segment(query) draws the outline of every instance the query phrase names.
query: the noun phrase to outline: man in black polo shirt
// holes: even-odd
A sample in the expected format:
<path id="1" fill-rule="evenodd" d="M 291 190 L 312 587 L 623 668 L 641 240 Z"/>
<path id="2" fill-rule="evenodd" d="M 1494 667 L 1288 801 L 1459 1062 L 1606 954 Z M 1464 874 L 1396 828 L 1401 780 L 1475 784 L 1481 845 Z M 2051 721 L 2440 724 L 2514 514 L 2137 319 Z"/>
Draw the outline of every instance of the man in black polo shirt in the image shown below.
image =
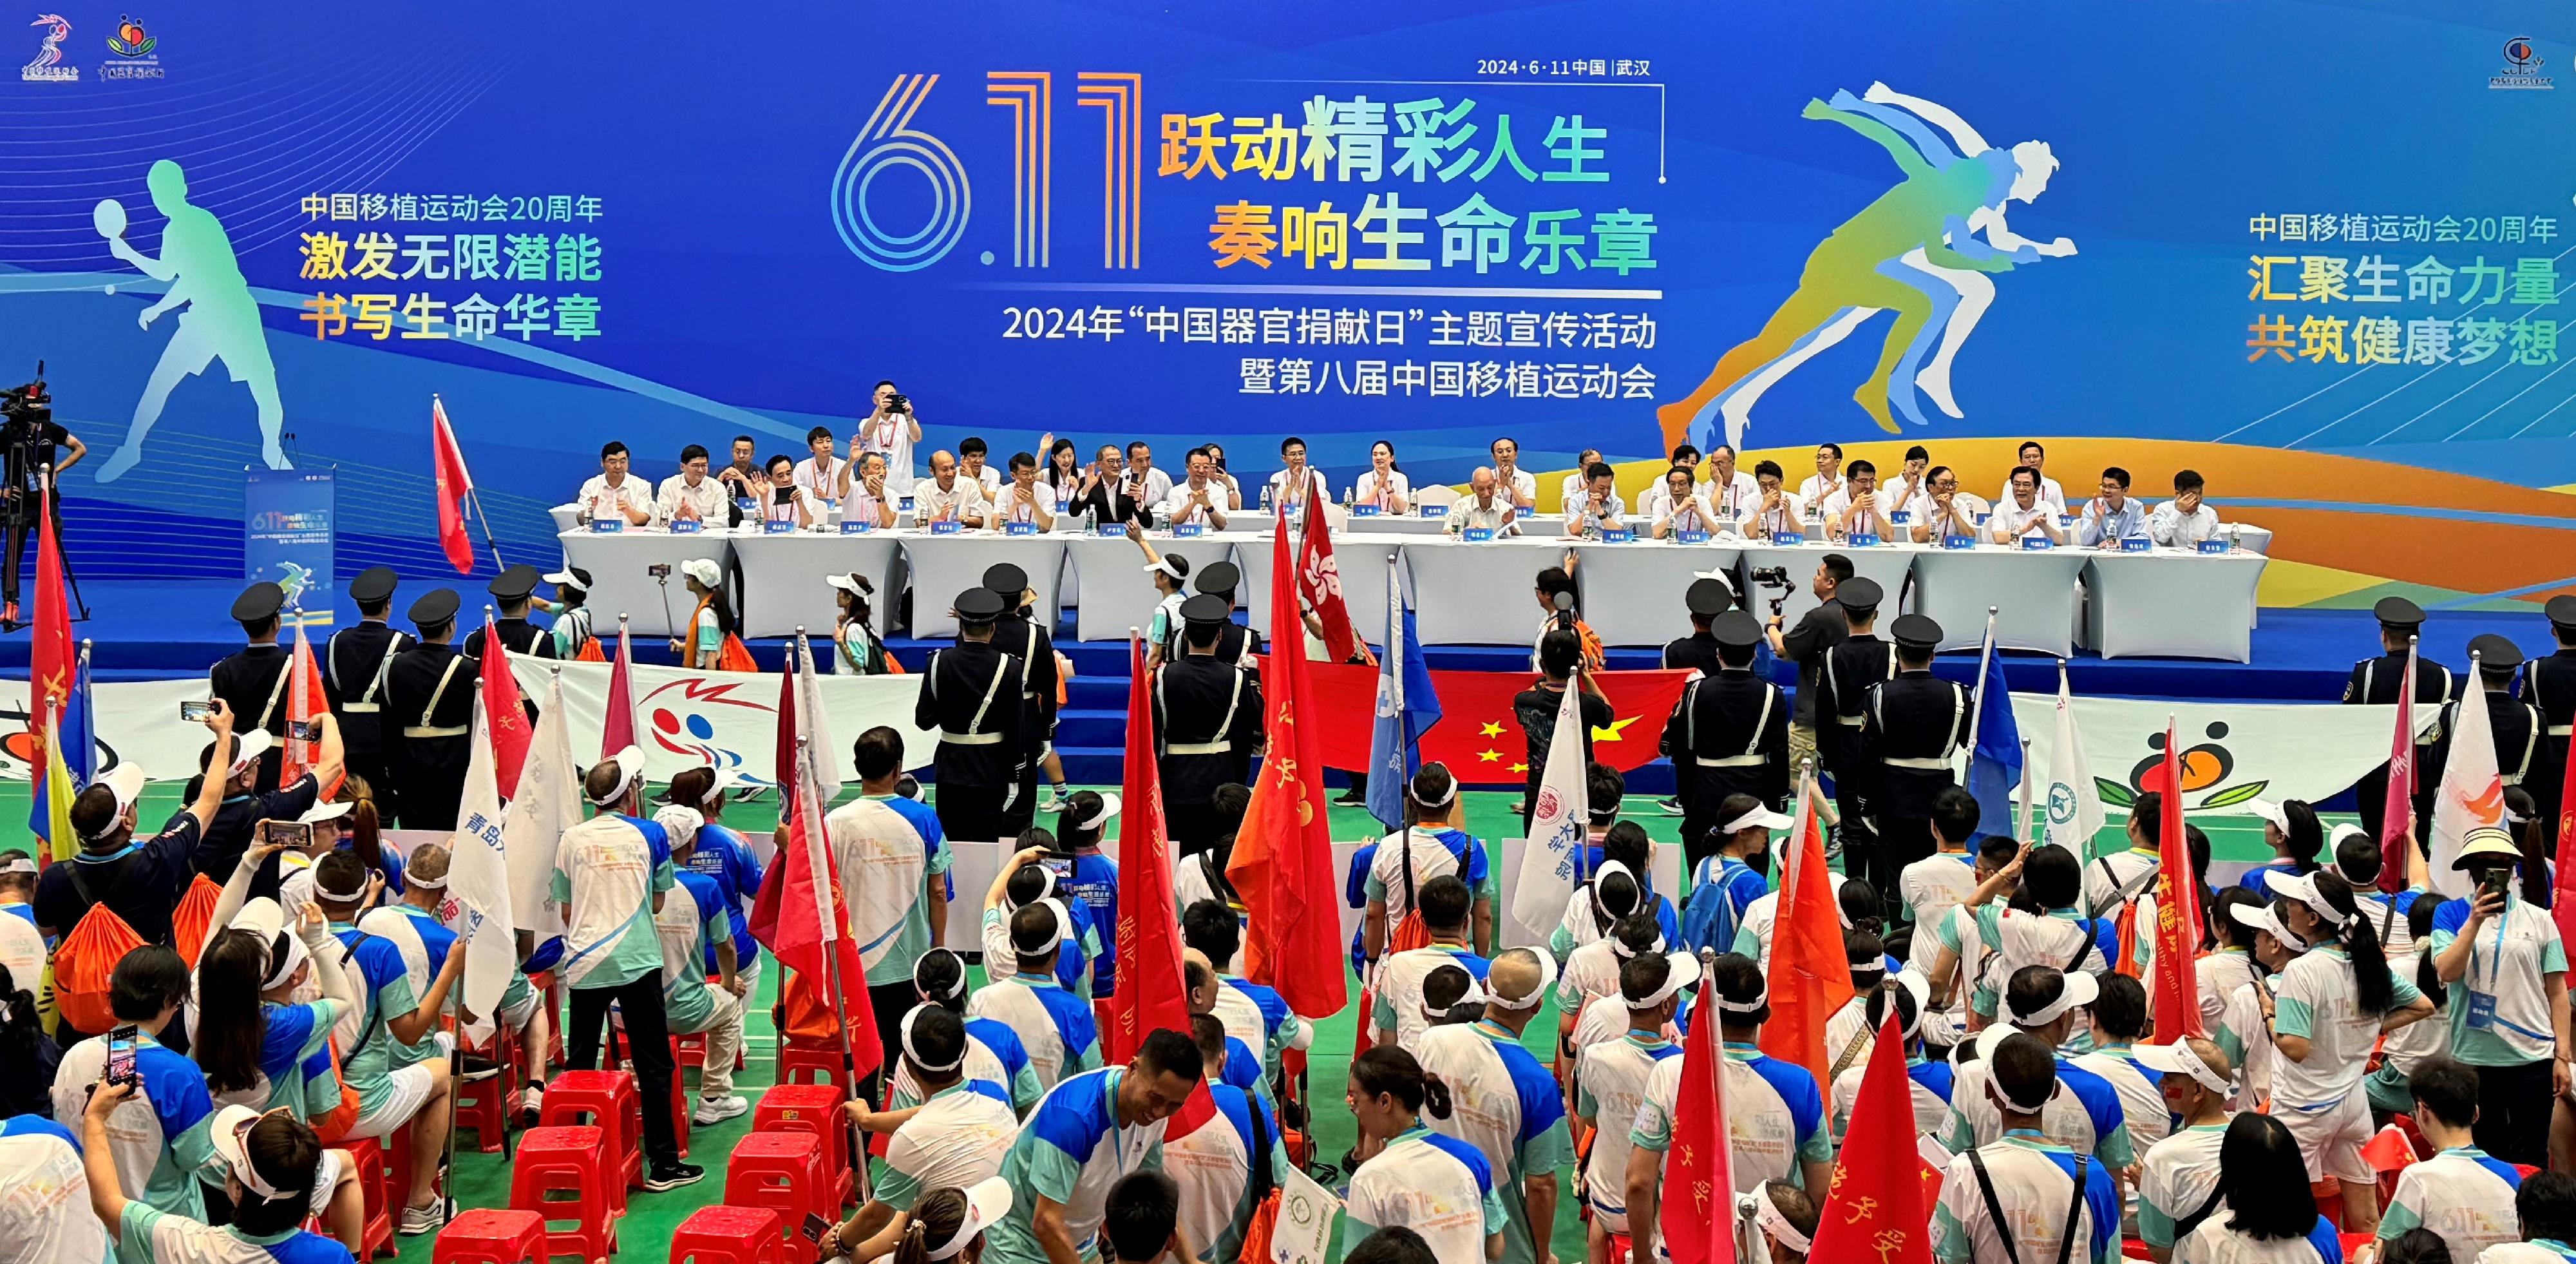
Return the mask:
<path id="1" fill-rule="evenodd" d="M 1775 655 L 1796 662 L 1799 676 L 1793 703 L 1789 740 L 1789 765 L 1794 782 L 1797 770 L 1817 755 L 1815 699 L 1819 677 L 1827 653 L 1849 635 L 1845 617 L 1836 595 L 1838 584 L 1852 578 L 1855 569 L 1848 555 L 1831 552 L 1823 557 L 1811 585 L 1821 604 L 1804 615 L 1795 628 L 1783 632 L 1783 615 L 1772 614 L 1765 624 L 1765 636 Z"/>

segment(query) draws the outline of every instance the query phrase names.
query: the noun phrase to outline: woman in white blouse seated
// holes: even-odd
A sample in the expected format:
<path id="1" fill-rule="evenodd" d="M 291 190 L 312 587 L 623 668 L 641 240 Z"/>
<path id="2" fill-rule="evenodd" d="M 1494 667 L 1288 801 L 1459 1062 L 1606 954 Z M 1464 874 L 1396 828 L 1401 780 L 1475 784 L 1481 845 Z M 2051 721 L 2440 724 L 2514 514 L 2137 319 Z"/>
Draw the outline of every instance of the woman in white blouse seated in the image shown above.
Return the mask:
<path id="1" fill-rule="evenodd" d="M 1696 488 L 1691 470 L 1683 465 L 1666 470 L 1662 496 L 1655 498 L 1660 509 L 1651 528 L 1653 539 L 1666 539 L 1681 531 L 1714 532 L 1716 523 L 1707 503 Z"/>
<path id="2" fill-rule="evenodd" d="M 2023 465 L 2012 470 L 2008 486 L 2009 499 L 1992 507 L 1987 530 L 1994 542 L 2009 544 L 2028 536 L 2043 536 L 2053 544 L 2063 544 L 2066 536 L 2057 523 L 2059 509 L 2040 494 L 2037 471 Z"/>
<path id="3" fill-rule="evenodd" d="M 1371 447 L 1372 468 L 1358 476 L 1353 495 L 1355 505 L 1374 505 L 1381 514 L 1402 515 L 1409 512 L 1411 491 L 1408 478 L 1397 468 L 1394 449 L 1390 441 L 1378 440 Z"/>

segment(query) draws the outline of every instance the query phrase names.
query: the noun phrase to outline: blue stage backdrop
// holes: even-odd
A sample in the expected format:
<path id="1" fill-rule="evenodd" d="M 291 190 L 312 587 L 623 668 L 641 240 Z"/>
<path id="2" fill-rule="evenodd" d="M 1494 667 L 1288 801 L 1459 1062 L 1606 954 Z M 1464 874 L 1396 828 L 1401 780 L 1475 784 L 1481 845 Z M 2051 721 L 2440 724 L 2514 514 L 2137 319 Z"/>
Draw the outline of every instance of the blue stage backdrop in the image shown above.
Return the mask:
<path id="1" fill-rule="evenodd" d="M 2576 83 L 2562 84 L 2576 24 L 2563 10 L 2452 0 L 2184 3 L 1669 4 L 999 2 L 967 5 L 186 5 L 135 12 L 70 0 L 21 31 L 0 134 L 0 378 L 47 359 L 62 417 L 93 449 L 66 481 L 83 575 L 240 574 L 243 465 L 337 465 L 340 566 L 436 567 L 427 442 L 429 395 L 442 392 L 507 553 L 551 557 L 544 507 L 566 499 L 614 437 L 657 479 L 688 441 L 794 453 L 815 423 L 846 437 L 879 377 L 910 393 L 936 447 L 982 433 L 1003 457 L 1050 429 L 1082 443 L 1146 438 L 1169 467 L 1192 442 L 1225 438 L 1237 472 L 1261 472 L 1290 432 L 1341 482 L 1386 437 L 1418 480 L 1462 481 L 1496 434 L 1517 437 L 1526 467 L 1559 470 L 1587 447 L 1629 463 L 1727 440 L 1803 474 L 1820 439 L 1884 458 L 1919 440 L 1986 493 L 2032 436 L 2072 494 L 2117 460 L 2159 499 L 2183 466 L 2208 474 L 2212 501 L 2277 531 L 2268 601 L 2350 604 L 2396 588 L 2464 604 L 2546 596 L 2576 573 L 2576 387 L 2556 342 L 2576 289 Z"/>

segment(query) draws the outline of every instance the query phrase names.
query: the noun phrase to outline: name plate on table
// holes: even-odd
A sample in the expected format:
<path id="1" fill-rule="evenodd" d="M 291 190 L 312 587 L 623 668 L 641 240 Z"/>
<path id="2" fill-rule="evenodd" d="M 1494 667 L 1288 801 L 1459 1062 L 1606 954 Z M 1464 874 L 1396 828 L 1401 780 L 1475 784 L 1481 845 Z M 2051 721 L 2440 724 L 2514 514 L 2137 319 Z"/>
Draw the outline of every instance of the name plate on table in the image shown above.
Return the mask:
<path id="1" fill-rule="evenodd" d="M 1195 539 L 1203 537 L 1206 531 L 1205 525 L 1197 523 L 1183 523 L 1174 525 L 1172 529 L 1172 537 L 1178 539 Z"/>
<path id="2" fill-rule="evenodd" d="M 2078 520 L 2076 515 L 2060 513 L 2057 517 L 2057 525 L 2062 529 L 2070 529 L 2074 527 Z"/>
<path id="3" fill-rule="evenodd" d="M 861 535 L 870 533 L 877 529 L 877 523 L 867 520 L 847 520 L 840 523 L 840 533 L 844 535 Z"/>
<path id="4" fill-rule="evenodd" d="M 1711 536 L 1704 530 L 1683 530 L 1675 532 L 1673 537 L 1676 542 L 1687 545 L 1706 544 Z"/>
<path id="5" fill-rule="evenodd" d="M 1805 538 L 1802 533 L 1782 531 L 1773 533 L 1769 538 L 1773 545 L 1779 547 L 1796 547 L 1805 544 Z"/>
<path id="6" fill-rule="evenodd" d="M 791 519 L 768 519 L 763 522 L 763 533 L 769 535 L 788 534 L 794 532 L 797 528 L 796 522 Z"/>
<path id="7" fill-rule="evenodd" d="M 1975 537 L 1964 535 L 1944 535 L 1940 541 L 1940 547 L 1946 550 L 1964 550 L 1975 549 L 1977 542 Z"/>
<path id="8" fill-rule="evenodd" d="M 1911 511 L 1899 510 L 1886 515 L 1891 525 L 1904 526 L 1910 526 L 1914 520 Z"/>
<path id="9" fill-rule="evenodd" d="M 1633 538 L 1633 533 L 1625 528 L 1616 530 L 1605 530 L 1601 533 L 1600 540 L 1604 543 L 1629 543 Z"/>
<path id="10" fill-rule="evenodd" d="M 2197 549 L 2200 554 L 2207 555 L 2222 555 L 2229 552 L 2229 545 L 2225 540 L 2214 538 L 2198 542 Z"/>
<path id="11" fill-rule="evenodd" d="M 1418 508 L 1419 515 L 1425 518 L 1444 518 L 1448 515 L 1449 507 L 1445 505 L 1423 505 Z"/>
<path id="12" fill-rule="evenodd" d="M 1991 513 L 1977 513 L 1972 516 L 1973 524 L 1979 527 L 1983 527 L 1989 524 Z"/>
<path id="13" fill-rule="evenodd" d="M 622 516 L 611 518 L 594 518 L 590 525 L 590 530 L 595 534 L 613 534 L 622 533 L 628 524 Z"/>
<path id="14" fill-rule="evenodd" d="M 962 522 L 953 518 L 934 521 L 929 526 L 930 535 L 938 536 L 959 534 L 962 528 Z"/>
<path id="15" fill-rule="evenodd" d="M 2150 538 L 2142 536 L 2124 537 L 2120 542 L 2120 551 L 2126 553 L 2139 553 L 2150 552 L 2154 545 Z"/>
<path id="16" fill-rule="evenodd" d="M 1484 527 L 1470 527 L 1464 529 L 1461 534 L 1464 541 L 1469 542 L 1489 542 L 1495 539 L 1495 529 Z"/>
<path id="17" fill-rule="evenodd" d="M 756 499 L 748 497 L 739 497 L 734 500 L 735 507 L 745 516 L 756 516 L 760 511 L 760 506 Z"/>
<path id="18" fill-rule="evenodd" d="M 1093 534 L 1098 538 L 1124 537 L 1126 524 L 1112 521 L 1100 521 L 1094 525 Z"/>
<path id="19" fill-rule="evenodd" d="M 1349 507 L 1349 513 L 1353 516 L 1359 517 L 1378 516 L 1381 512 L 1381 507 L 1374 504 L 1355 504 Z"/>
<path id="20" fill-rule="evenodd" d="M 897 507 L 899 511 L 909 511 L 914 509 L 915 505 L 913 496 L 906 495 L 899 498 Z"/>
<path id="21" fill-rule="evenodd" d="M 675 519 L 668 524 L 668 532 L 675 534 L 693 534 L 701 532 L 704 526 L 703 521 L 696 519 Z"/>
<path id="22" fill-rule="evenodd" d="M 1005 536 L 1032 536 L 1038 533 L 1036 526 L 1033 522 L 1023 522 L 1016 521 L 1004 523 L 1003 532 Z"/>
<path id="23" fill-rule="evenodd" d="M 2053 547 L 2055 543 L 2043 535 L 2029 535 L 2021 538 L 2020 545 L 2023 551 L 2044 551 Z"/>
<path id="24" fill-rule="evenodd" d="M 1846 537 L 1845 543 L 1847 547 L 1859 548 L 1879 546 L 1882 542 L 1881 537 L 1873 533 L 1855 533 Z"/>

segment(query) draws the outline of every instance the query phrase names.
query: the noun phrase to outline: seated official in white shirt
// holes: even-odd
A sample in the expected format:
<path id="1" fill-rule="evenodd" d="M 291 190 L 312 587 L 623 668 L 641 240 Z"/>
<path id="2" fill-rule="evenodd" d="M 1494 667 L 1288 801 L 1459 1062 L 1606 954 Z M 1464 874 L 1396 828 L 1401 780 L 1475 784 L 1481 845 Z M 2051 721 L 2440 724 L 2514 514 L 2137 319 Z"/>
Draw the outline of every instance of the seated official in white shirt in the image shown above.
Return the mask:
<path id="1" fill-rule="evenodd" d="M 1760 488 L 1754 476 L 1737 468 L 1737 452 L 1732 446 L 1720 444 L 1709 453 L 1705 496 L 1712 509 L 1722 521 L 1740 524 L 1753 517 L 1760 505 Z"/>
<path id="2" fill-rule="evenodd" d="M 1797 490 L 1801 503 L 1811 507 L 1821 507 L 1826 499 L 1843 489 L 1845 478 L 1843 471 L 1844 454 L 1838 443 L 1826 442 L 1819 445 L 1815 454 L 1815 473 L 1803 479 Z"/>
<path id="3" fill-rule="evenodd" d="M 762 500 L 762 517 L 764 522 L 792 522 L 798 530 L 808 528 L 827 519 L 827 507 L 809 495 L 796 478 L 797 463 L 783 454 L 771 456 L 768 462 L 769 490 Z"/>
<path id="4" fill-rule="evenodd" d="M 1568 506 L 1565 513 L 1565 531 L 1570 537 L 1594 528 L 1604 531 L 1622 529 L 1625 512 L 1624 501 L 1615 489 L 1615 476 L 1611 466 L 1596 460 L 1586 468 L 1586 482 L 1579 499 Z"/>
<path id="5" fill-rule="evenodd" d="M 1307 462 L 1307 446 L 1301 438 L 1289 435 L 1281 444 L 1280 451 L 1285 467 L 1272 475 L 1269 480 L 1269 501 L 1274 507 L 1285 501 L 1302 505 L 1305 497 L 1322 490 L 1321 476 Z"/>
<path id="6" fill-rule="evenodd" d="M 2031 469 L 2038 480 L 2036 495 L 2038 499 L 2054 507 L 2057 513 L 2066 513 L 2064 495 L 2058 482 L 2044 475 L 2045 449 L 2038 441 L 2024 441 L 2017 449 L 2015 470 L 2026 468 Z M 1993 503 L 1999 507 L 2012 501 L 2011 476 L 2008 472 L 2007 482 Z"/>
<path id="7" fill-rule="evenodd" d="M 1662 483 L 1641 498 L 1640 515 L 1652 515 L 1651 538 L 1666 539 L 1681 531 L 1717 532 L 1718 525 L 1706 502 L 1699 493 L 1688 467 L 1677 465 L 1666 471 Z"/>
<path id="8" fill-rule="evenodd" d="M 1226 457 L 1221 443 L 1210 442 L 1202 445 L 1209 458 L 1212 468 L 1212 478 L 1226 488 L 1227 494 L 1226 508 L 1230 511 L 1241 510 L 1243 503 L 1240 482 L 1227 468 Z"/>
<path id="9" fill-rule="evenodd" d="M 1910 536 L 1917 543 L 1934 542 L 1953 536 L 1976 537 L 1978 530 L 1978 518 L 1989 512 L 1986 502 L 1972 494 L 1961 492 L 1955 472 L 1946 466 L 1938 466 L 1928 472 L 1925 512 L 1910 526 Z"/>
<path id="10" fill-rule="evenodd" d="M 842 523 L 867 521 L 879 528 L 892 528 L 896 521 L 895 505 L 898 498 L 892 491 L 892 472 L 883 452 L 870 450 L 844 464 L 846 473 L 840 488 Z"/>
<path id="11" fill-rule="evenodd" d="M 730 523 L 732 497 L 723 484 L 709 475 L 709 454 L 704 446 L 692 443 L 683 448 L 680 454 L 681 472 L 663 481 L 656 497 L 656 517 L 663 522 L 696 521 L 711 527 L 724 527 Z"/>
<path id="12" fill-rule="evenodd" d="M 603 446 L 600 459 L 602 473 L 584 482 L 577 501 L 579 518 L 586 523 L 603 519 L 613 514 L 623 516 L 629 525 L 644 526 L 652 521 L 654 509 L 653 491 L 645 481 L 630 475 L 631 455 L 623 442 L 613 440 Z"/>
<path id="13" fill-rule="evenodd" d="M 2116 549 L 2122 540 L 2146 534 L 2144 505 L 2127 495 L 2132 479 L 2128 471 L 2116 466 L 2103 470 L 2097 497 L 2085 503 L 2080 513 L 2077 531 L 2078 542 L 2083 545 Z"/>
<path id="14" fill-rule="evenodd" d="M 1495 440 L 1489 446 L 1489 452 L 1494 460 L 1498 487 L 1524 515 L 1535 509 L 1536 477 L 1517 467 L 1517 441 L 1504 436 Z"/>
<path id="15" fill-rule="evenodd" d="M 958 459 L 944 449 L 934 451 L 928 459 L 932 477 L 926 482 L 916 482 L 913 492 L 917 525 L 925 529 L 938 522 L 953 521 L 968 524 L 981 524 L 984 516 L 984 500 L 980 484 L 971 479 L 961 477 Z"/>
<path id="16" fill-rule="evenodd" d="M 2065 533 L 2057 524 L 2058 506 L 2048 503 L 2040 494 L 2037 471 L 2023 465 L 2013 470 L 2008 481 L 2005 499 L 1994 505 L 1989 523 L 1989 538 L 1998 543 L 2012 543 L 2026 536 L 2043 536 L 2056 545 L 2065 543 Z"/>
<path id="17" fill-rule="evenodd" d="M 1753 475 L 1758 490 L 1749 519 L 1739 528 L 1748 538 L 1803 534 L 1806 513 L 1805 505 L 1796 494 L 1784 489 L 1784 473 L 1776 462 L 1766 459 L 1756 464 Z"/>
<path id="18" fill-rule="evenodd" d="M 1375 506 L 1381 514 L 1400 515 L 1409 513 L 1411 490 L 1407 476 L 1396 467 L 1395 451 L 1390 441 L 1378 440 L 1371 447 L 1372 468 L 1360 475 L 1354 486 L 1353 499 L 1355 504 Z"/>
<path id="19" fill-rule="evenodd" d="M 1669 512 L 1672 506 L 1668 477 L 1659 477 L 1654 483 L 1641 491 L 1637 507 L 1638 516 L 1659 520 Z M 1695 494 L 1700 490 L 1697 481 L 1701 455 L 1695 447 L 1685 444 L 1672 449 L 1669 468 L 1683 471 L 1691 481 L 1691 491 Z"/>
<path id="20" fill-rule="evenodd" d="M 987 464 L 988 447 L 980 437 L 968 436 L 959 445 L 958 452 L 960 477 L 975 482 L 981 494 L 988 502 L 996 499 L 1000 488 L 1000 473 Z"/>
<path id="21" fill-rule="evenodd" d="M 1598 449 L 1586 448 L 1580 452 L 1573 467 L 1564 477 L 1560 485 L 1561 506 L 1571 506 L 1583 498 L 1586 481 L 1585 471 L 1592 465 L 1601 461 L 1602 455 Z"/>
<path id="22" fill-rule="evenodd" d="M 1051 499 L 1038 484 L 1036 457 L 1028 452 L 1013 453 L 1009 463 L 1010 481 L 1001 489 L 986 516 L 986 526 L 997 532 L 1007 531 L 1013 524 L 1024 524 L 1041 533 L 1052 530 L 1056 516 L 1049 503 Z"/>
<path id="23" fill-rule="evenodd" d="M 2189 549 L 2218 536 L 2221 524 L 2217 512 L 2204 502 L 2205 480 L 2197 471 L 2185 469 L 2174 476 L 2175 498 L 2156 507 L 2149 516 L 2147 530 L 2156 545 Z"/>
<path id="24" fill-rule="evenodd" d="M 1174 485 L 1174 480 L 1170 474 L 1153 466 L 1150 446 L 1141 440 L 1127 444 L 1127 458 L 1124 476 L 1130 484 L 1141 484 L 1142 495 L 1132 498 L 1149 505 L 1159 505 L 1167 499 Z"/>
<path id="25" fill-rule="evenodd" d="M 1228 497 L 1226 486 L 1216 477 L 1212 461 L 1203 447 L 1190 450 L 1186 479 L 1170 488 L 1161 504 L 1161 519 L 1168 525 L 1194 524 L 1221 531 L 1226 526 Z"/>
<path id="26" fill-rule="evenodd" d="M 1896 538 L 1883 493 L 1878 487 L 1874 463 L 1866 459 L 1855 459 L 1847 466 L 1844 486 L 1828 496 L 1822 507 L 1828 538 L 1839 541 L 1856 534 L 1875 536 L 1883 540 Z"/>
<path id="27" fill-rule="evenodd" d="M 1517 523 L 1518 509 L 1500 489 L 1494 471 L 1488 467 L 1478 467 L 1471 475 L 1469 495 L 1452 503 L 1443 530 L 1452 537 L 1459 537 L 1470 528 L 1494 531 L 1496 538 L 1519 534 Z"/>
<path id="28" fill-rule="evenodd" d="M 1899 471 L 1892 476 L 1881 481 L 1878 492 L 1881 510 L 1890 515 L 1902 512 L 1910 515 L 1910 521 L 1918 522 L 1928 515 L 1930 500 L 1927 471 L 1930 464 L 1927 449 L 1918 443 L 1908 448 Z"/>
<path id="29" fill-rule="evenodd" d="M 820 503 L 828 503 L 836 499 L 844 465 L 836 456 L 836 445 L 831 431 L 827 427 L 817 426 L 810 429 L 807 436 L 810 457 L 795 463 L 794 476 L 796 484 L 810 500 Z"/>

